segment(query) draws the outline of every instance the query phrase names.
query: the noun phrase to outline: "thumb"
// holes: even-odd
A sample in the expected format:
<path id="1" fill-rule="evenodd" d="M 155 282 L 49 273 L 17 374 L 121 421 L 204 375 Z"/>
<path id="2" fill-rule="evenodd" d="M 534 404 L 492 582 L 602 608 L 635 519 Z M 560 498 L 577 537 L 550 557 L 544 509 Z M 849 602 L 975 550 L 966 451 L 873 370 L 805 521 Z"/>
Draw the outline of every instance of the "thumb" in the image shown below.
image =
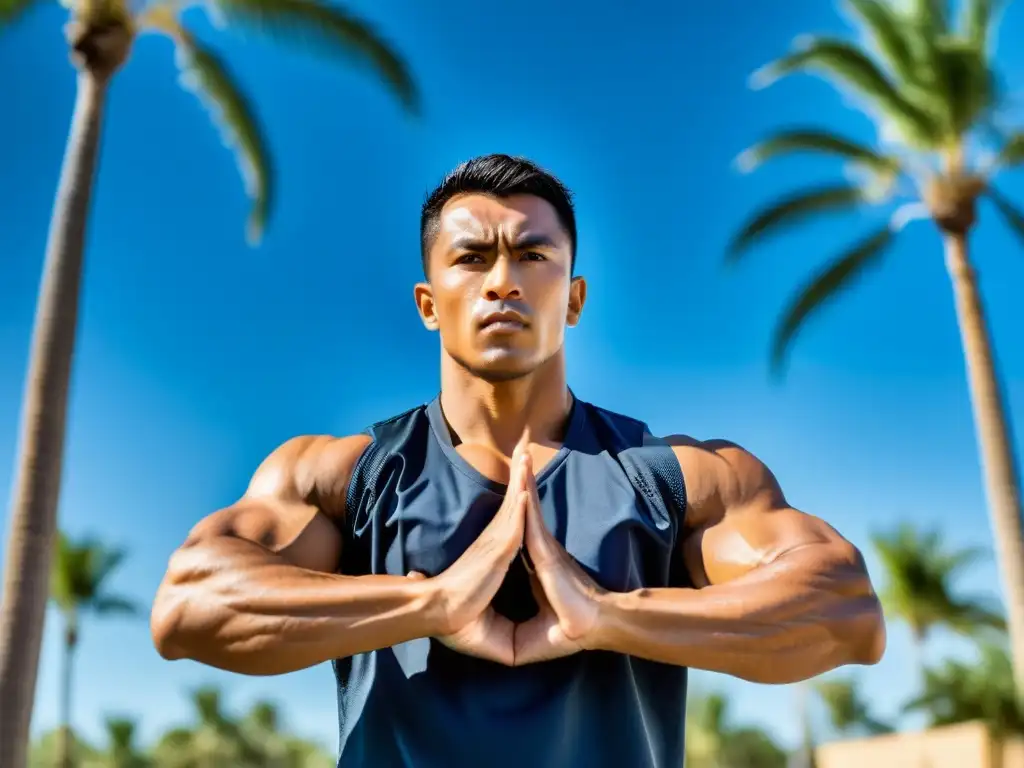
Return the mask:
<path id="1" fill-rule="evenodd" d="M 426 580 L 428 577 L 424 574 L 420 572 L 416 571 L 410 571 L 405 577 L 411 580 L 418 581 Z"/>

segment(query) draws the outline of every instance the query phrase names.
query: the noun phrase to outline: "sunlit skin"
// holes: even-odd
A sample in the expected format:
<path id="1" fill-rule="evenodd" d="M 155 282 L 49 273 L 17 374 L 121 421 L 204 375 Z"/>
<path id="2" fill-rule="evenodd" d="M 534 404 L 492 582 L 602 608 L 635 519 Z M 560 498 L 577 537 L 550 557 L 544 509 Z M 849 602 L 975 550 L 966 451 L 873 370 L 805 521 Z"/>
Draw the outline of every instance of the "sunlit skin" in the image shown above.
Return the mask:
<path id="1" fill-rule="evenodd" d="M 441 574 L 342 576 L 336 572 L 343 554 L 339 529 L 349 477 L 369 438 L 308 436 L 286 442 L 261 465 L 241 501 L 202 520 L 172 559 L 151 613 L 154 641 L 165 658 L 188 658 L 246 674 L 277 674 L 423 637 L 434 637 L 458 651 L 508 665 L 523 665 L 595 649 L 721 672 L 764 683 L 795 683 L 845 664 L 876 664 L 885 648 L 882 614 L 859 552 L 823 520 L 790 507 L 773 473 L 751 453 L 725 440 L 702 441 L 678 434 L 668 438 L 686 480 L 688 500 L 681 553 L 694 587 L 609 592 L 593 581 L 544 526 L 534 477 L 559 449 L 572 402 L 566 381 L 563 349 L 566 329 L 580 322 L 586 298 L 586 281 L 572 275 L 572 246 L 552 205 L 531 195 L 506 198 L 469 194 L 449 200 L 427 256 L 427 279 L 413 290 L 423 325 L 440 336 L 442 408 L 458 451 L 484 475 L 507 485 L 505 501 L 476 543 Z M 514 558 L 526 557 L 541 612 L 518 626 L 492 610 L 491 601 Z"/>

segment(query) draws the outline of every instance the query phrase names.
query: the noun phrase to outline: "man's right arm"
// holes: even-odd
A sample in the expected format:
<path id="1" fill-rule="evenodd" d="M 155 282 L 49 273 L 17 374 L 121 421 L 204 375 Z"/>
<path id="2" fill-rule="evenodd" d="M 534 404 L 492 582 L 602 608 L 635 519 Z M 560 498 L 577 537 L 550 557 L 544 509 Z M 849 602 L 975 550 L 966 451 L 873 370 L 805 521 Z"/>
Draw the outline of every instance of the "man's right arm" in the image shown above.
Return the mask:
<path id="1" fill-rule="evenodd" d="M 433 584 L 392 575 L 338 576 L 342 539 L 337 522 L 345 514 L 344 501 L 352 469 L 368 443 L 368 437 L 345 438 L 300 437 L 283 444 L 259 467 L 242 499 L 200 521 L 172 557 L 151 611 L 151 631 L 157 649 L 165 659 L 188 658 L 226 670 L 253 675 L 281 674 L 446 631 L 446 619 Z"/>

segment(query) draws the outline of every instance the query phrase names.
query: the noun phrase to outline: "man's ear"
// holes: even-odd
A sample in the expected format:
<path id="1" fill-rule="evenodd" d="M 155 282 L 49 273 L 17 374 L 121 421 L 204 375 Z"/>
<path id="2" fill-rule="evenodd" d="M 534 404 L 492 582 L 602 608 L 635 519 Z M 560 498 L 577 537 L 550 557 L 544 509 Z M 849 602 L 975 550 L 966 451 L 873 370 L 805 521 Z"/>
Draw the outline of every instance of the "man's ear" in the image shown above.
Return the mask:
<path id="1" fill-rule="evenodd" d="M 431 285 L 427 282 L 421 282 L 414 285 L 414 298 L 418 312 L 425 327 L 429 330 L 438 330 L 439 325 L 435 311 L 435 304 L 433 298 Z"/>
<path id="2" fill-rule="evenodd" d="M 566 321 L 568 326 L 572 327 L 576 326 L 582 313 L 586 298 L 587 292 L 587 287 L 585 279 L 580 275 L 571 279 Z"/>

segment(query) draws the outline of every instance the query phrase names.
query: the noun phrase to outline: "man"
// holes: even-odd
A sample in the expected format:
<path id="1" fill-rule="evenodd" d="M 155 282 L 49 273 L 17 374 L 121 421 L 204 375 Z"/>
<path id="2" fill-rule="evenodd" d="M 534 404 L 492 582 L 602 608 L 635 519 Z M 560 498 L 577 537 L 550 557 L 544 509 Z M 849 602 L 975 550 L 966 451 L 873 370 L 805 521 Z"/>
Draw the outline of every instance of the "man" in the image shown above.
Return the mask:
<path id="1" fill-rule="evenodd" d="M 642 423 L 581 402 L 566 385 L 563 346 L 565 328 L 580 321 L 587 283 L 574 273 L 577 228 L 569 194 L 557 180 L 527 161 L 496 154 L 467 162 L 450 174 L 426 201 L 420 220 L 425 281 L 414 288 L 416 305 L 425 326 L 441 335 L 441 393 L 436 399 L 350 437 L 301 436 L 286 442 L 262 463 L 240 501 L 201 520 L 172 558 L 152 611 L 152 635 L 161 654 L 251 675 L 277 675 L 332 660 L 339 690 L 340 765 L 361 768 L 537 765 L 564 768 L 682 765 L 687 667 L 698 667 L 764 683 L 800 681 L 845 664 L 875 664 L 886 645 L 882 615 L 859 552 L 823 521 L 790 507 L 769 468 L 736 444 L 683 437 L 654 438 Z"/>

